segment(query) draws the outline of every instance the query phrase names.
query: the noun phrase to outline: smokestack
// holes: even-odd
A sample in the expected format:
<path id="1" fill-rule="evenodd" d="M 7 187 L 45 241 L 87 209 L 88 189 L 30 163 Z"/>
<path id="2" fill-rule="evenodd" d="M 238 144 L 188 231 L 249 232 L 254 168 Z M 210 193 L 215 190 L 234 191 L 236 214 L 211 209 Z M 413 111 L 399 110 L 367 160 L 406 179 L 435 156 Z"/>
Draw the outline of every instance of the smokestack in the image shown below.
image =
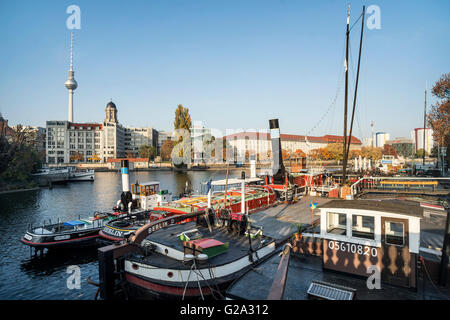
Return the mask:
<path id="1" fill-rule="evenodd" d="M 280 132 L 278 119 L 270 119 L 269 122 L 270 130 L 270 134 L 272 146 L 272 156 L 273 160 L 272 165 L 272 172 L 274 184 L 284 184 L 284 177 L 285 169 L 283 164 L 282 155 Z"/>
<path id="2" fill-rule="evenodd" d="M 255 157 L 256 157 L 255 155 L 251 155 L 250 158 L 250 177 L 252 178 L 256 178 L 256 161 Z"/>
<path id="3" fill-rule="evenodd" d="M 244 214 L 245 214 L 245 171 L 242 171 L 241 174 L 241 180 L 242 178 L 241 187 L 241 213 Z"/>
<path id="4" fill-rule="evenodd" d="M 128 174 L 129 168 L 129 161 L 127 160 L 121 160 L 121 166 L 122 184 L 122 189 L 124 193 L 125 193 L 130 191 L 129 172 Z"/>

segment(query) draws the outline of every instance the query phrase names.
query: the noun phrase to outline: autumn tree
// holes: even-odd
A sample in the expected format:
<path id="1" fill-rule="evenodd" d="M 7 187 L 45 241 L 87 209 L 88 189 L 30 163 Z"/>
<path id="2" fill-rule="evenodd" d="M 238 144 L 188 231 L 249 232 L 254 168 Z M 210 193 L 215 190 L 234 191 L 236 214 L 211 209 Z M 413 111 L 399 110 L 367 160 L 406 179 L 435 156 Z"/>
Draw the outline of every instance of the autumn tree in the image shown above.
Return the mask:
<path id="1" fill-rule="evenodd" d="M 175 130 L 175 140 L 177 143 L 182 140 L 181 136 L 177 133 L 177 129 L 184 129 L 189 131 L 190 133 L 190 129 L 192 126 L 191 119 L 188 108 L 184 108 L 181 104 L 179 104 L 175 112 L 174 128 Z"/>
<path id="2" fill-rule="evenodd" d="M 174 129 L 174 144 L 172 148 L 175 148 L 176 156 L 179 157 L 185 158 L 188 156 L 188 159 L 191 159 L 192 155 L 191 154 L 187 155 L 185 152 L 193 153 L 190 142 L 190 129 L 192 126 L 191 119 L 188 108 L 184 108 L 180 103 L 175 111 Z M 186 142 L 182 144 L 180 144 L 185 138 Z"/>
<path id="3" fill-rule="evenodd" d="M 342 160 L 343 158 L 343 147 L 341 143 L 330 143 L 325 147 L 325 151 L 329 152 L 331 156 L 330 160 L 331 159 L 336 160 Z"/>
<path id="4" fill-rule="evenodd" d="M 361 150 L 357 149 L 354 149 L 349 151 L 349 159 L 359 158 L 360 154 L 362 157 L 361 153 Z"/>
<path id="5" fill-rule="evenodd" d="M 296 150 L 295 151 L 295 155 L 301 157 L 306 157 L 306 153 L 304 152 L 302 151 L 304 150 L 298 149 Z"/>
<path id="6" fill-rule="evenodd" d="M 70 160 L 73 161 L 83 162 L 84 160 L 84 155 L 82 153 L 78 152 L 75 152 L 70 156 Z"/>
<path id="7" fill-rule="evenodd" d="M 170 139 L 166 139 L 168 140 L 165 140 L 161 147 L 161 158 L 165 161 L 167 161 L 171 159 L 171 155 L 175 142 Z"/>
<path id="8" fill-rule="evenodd" d="M 433 129 L 433 135 L 436 142 L 441 146 L 445 146 L 450 151 L 450 142 L 450 73 L 448 73 L 441 76 L 441 77 L 435 84 L 432 89 L 432 94 L 438 100 L 432 107 L 427 117 L 429 126 Z M 447 157 L 446 155 L 447 162 L 450 162 L 450 152 L 447 151 Z"/>
<path id="9" fill-rule="evenodd" d="M 386 144 L 385 144 L 383 148 L 382 154 L 385 155 L 391 155 L 395 157 L 396 158 L 398 158 L 398 154 L 396 150 L 392 145 Z"/>
<path id="10" fill-rule="evenodd" d="M 333 156 L 329 151 L 323 148 L 317 148 L 319 149 L 314 149 L 309 152 L 309 157 L 313 160 L 331 160 Z"/>
<path id="11" fill-rule="evenodd" d="M 382 150 L 384 150 L 380 147 L 372 147 L 368 146 L 366 147 L 362 147 L 361 150 L 361 156 L 364 158 L 366 158 L 374 160 L 380 160 L 382 157 Z"/>

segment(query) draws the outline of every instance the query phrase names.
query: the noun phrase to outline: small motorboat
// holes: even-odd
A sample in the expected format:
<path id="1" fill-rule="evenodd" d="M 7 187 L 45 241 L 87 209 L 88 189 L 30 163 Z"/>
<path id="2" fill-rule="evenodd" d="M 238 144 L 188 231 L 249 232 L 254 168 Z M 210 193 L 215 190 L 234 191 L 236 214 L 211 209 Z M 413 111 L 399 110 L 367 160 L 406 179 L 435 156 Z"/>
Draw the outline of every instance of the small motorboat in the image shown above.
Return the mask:
<path id="1" fill-rule="evenodd" d="M 173 215 L 173 213 L 167 211 L 155 210 L 149 210 L 124 216 L 120 218 L 107 222 L 106 224 L 99 233 L 101 239 L 98 239 L 102 242 L 115 241 L 121 241 L 128 237 L 138 229 L 143 226 L 151 222 L 164 219 Z"/>
<path id="2" fill-rule="evenodd" d="M 74 167 L 68 167 L 69 169 L 69 181 L 94 181 L 95 176 L 95 172 L 93 169 L 79 170 L 78 170 Z"/>
<path id="3" fill-rule="evenodd" d="M 116 212 L 112 213 L 95 213 L 93 217 L 88 218 L 56 223 L 34 227 L 30 227 L 21 239 L 21 242 L 29 246 L 39 249 L 84 247 L 96 244 L 96 239 L 99 235 L 99 231 L 104 227 L 107 222 L 127 214 L 127 213 Z"/>

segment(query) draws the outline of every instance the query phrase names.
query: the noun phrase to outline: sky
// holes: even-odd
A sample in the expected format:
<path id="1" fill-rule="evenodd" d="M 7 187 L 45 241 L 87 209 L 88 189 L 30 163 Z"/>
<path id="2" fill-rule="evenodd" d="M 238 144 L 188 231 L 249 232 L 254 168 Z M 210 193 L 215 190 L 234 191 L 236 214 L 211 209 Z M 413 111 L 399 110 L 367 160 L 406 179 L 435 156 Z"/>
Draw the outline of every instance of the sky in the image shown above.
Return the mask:
<path id="1" fill-rule="evenodd" d="M 389 132 L 392 137 L 408 137 L 414 128 L 423 126 L 424 95 L 425 87 L 429 88 L 445 73 L 450 72 L 450 43 L 448 36 L 450 29 L 450 1 L 374 1 L 228 0 L 220 0 L 72 1 L 2 1 L 0 6 L 0 111 L 10 124 L 45 126 L 46 120 L 68 120 L 68 91 L 64 86 L 69 66 L 70 32 L 66 25 L 68 5 L 78 5 L 81 12 L 81 28 L 74 31 L 74 71 L 78 86 L 74 95 L 74 122 L 103 122 L 105 106 L 111 99 L 117 105 L 119 123 L 135 127 L 151 126 L 159 130 L 173 130 L 174 113 L 178 103 L 188 108 L 192 119 L 225 134 L 227 129 L 268 129 L 268 119 L 279 118 L 281 133 L 320 136 L 326 134 L 343 135 L 344 86 L 343 82 L 347 4 L 351 5 L 350 26 L 356 22 L 350 33 L 349 90 L 349 107 L 352 106 L 359 46 L 362 6 L 377 5 L 380 10 L 380 29 L 368 29 L 368 20 L 372 15 L 366 12 L 355 120 L 353 134 L 361 139 L 370 136 L 370 122 L 374 123 L 373 131 Z M 428 90 L 428 109 L 434 101 Z"/>

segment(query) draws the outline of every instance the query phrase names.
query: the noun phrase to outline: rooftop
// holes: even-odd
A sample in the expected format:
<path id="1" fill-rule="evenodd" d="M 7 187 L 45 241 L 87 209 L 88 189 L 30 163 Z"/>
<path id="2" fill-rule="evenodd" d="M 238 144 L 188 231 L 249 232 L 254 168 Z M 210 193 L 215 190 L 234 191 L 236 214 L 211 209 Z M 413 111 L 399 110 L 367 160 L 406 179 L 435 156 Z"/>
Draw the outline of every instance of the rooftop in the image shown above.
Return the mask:
<path id="1" fill-rule="evenodd" d="M 342 143 L 344 139 L 343 136 L 329 135 L 325 135 L 320 137 L 299 135 L 287 134 L 280 134 L 281 140 L 286 141 L 294 141 L 324 143 Z M 240 132 L 229 135 L 223 137 L 226 139 L 230 139 L 231 140 L 235 138 L 238 139 L 244 139 L 248 137 L 250 139 L 266 140 L 270 140 L 270 134 L 263 132 Z M 357 137 L 352 136 L 351 143 L 356 144 L 363 144 Z"/>
<path id="2" fill-rule="evenodd" d="M 353 209 L 367 210 L 402 214 L 409 215 L 419 217 L 423 217 L 423 209 L 420 204 L 412 201 L 408 201 L 392 200 L 388 201 L 372 200 L 333 200 L 319 207 L 321 208 L 330 208 Z"/>

